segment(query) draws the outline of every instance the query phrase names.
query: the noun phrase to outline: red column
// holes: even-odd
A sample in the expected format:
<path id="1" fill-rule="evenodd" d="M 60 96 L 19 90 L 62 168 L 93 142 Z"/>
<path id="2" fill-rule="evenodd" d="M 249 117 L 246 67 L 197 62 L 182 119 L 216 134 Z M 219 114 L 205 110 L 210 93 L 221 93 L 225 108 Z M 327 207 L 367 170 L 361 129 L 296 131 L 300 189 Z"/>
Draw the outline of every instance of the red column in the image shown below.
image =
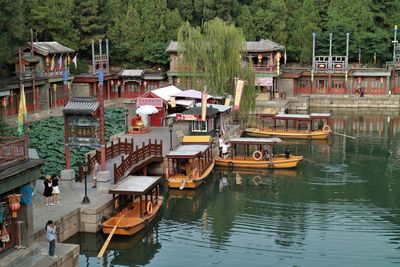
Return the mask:
<path id="1" fill-rule="evenodd" d="M 64 126 L 65 146 L 65 169 L 70 169 L 70 155 L 69 138 L 70 132 L 69 130 L 68 115 L 64 115 Z M 68 70 L 66 69 L 63 74 L 63 91 L 64 103 L 64 107 L 67 105 L 69 98 L 68 77 Z"/>
<path id="2" fill-rule="evenodd" d="M 99 92 L 99 99 L 100 105 L 99 109 L 100 123 L 100 137 L 101 155 L 101 171 L 106 171 L 106 152 L 105 137 L 105 133 L 104 114 L 104 99 L 103 82 L 99 82 L 98 86 Z"/>

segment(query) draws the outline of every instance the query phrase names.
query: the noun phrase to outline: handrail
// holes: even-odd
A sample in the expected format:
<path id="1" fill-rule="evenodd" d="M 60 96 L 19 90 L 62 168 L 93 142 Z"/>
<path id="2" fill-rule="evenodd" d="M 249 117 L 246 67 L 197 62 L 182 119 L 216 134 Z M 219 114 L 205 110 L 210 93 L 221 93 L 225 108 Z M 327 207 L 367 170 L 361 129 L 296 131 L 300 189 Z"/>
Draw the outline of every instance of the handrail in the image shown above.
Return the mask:
<path id="1" fill-rule="evenodd" d="M 135 164 L 147 158 L 152 156 L 157 157 L 162 157 L 162 141 L 158 144 L 156 139 L 154 143 L 151 142 L 151 139 L 149 139 L 149 143 L 146 145 L 143 141 L 141 149 L 136 144 L 136 149 L 130 152 L 127 157 L 121 156 L 121 162 L 119 166 L 117 166 L 117 163 L 114 163 L 114 183 L 116 183 L 124 176 L 125 172 L 129 169 Z"/>

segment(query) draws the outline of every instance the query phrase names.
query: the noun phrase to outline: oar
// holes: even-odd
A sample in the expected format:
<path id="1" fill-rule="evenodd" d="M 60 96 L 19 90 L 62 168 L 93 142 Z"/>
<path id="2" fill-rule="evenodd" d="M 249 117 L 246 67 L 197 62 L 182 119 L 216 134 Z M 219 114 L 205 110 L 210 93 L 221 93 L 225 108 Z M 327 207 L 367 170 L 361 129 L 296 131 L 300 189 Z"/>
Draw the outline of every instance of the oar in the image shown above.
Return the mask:
<path id="1" fill-rule="evenodd" d="M 188 182 L 189 177 L 188 175 L 182 183 L 179 189 L 181 190 L 185 187 L 187 180 Z"/>
<path id="2" fill-rule="evenodd" d="M 332 134 L 334 134 L 346 137 L 354 139 L 355 139 L 357 138 L 349 135 L 344 134 L 331 131 Z"/>
<path id="3" fill-rule="evenodd" d="M 107 239 L 103 245 L 100 251 L 97 256 L 97 258 L 101 258 L 103 255 L 109 243 L 110 242 L 113 235 L 118 226 L 118 225 L 121 221 L 124 216 L 123 214 L 118 220 L 116 224 L 110 233 Z"/>

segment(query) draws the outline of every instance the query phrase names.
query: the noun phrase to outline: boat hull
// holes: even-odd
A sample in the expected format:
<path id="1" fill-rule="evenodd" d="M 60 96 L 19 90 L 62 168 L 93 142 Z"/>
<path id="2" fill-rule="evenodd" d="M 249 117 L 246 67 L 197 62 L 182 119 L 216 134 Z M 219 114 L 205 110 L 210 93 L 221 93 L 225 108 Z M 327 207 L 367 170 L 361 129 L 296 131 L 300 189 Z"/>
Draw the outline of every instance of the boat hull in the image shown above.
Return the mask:
<path id="1" fill-rule="evenodd" d="M 149 215 L 146 210 L 146 213 L 141 219 L 138 211 L 134 210 L 130 210 L 126 209 L 126 208 L 116 215 L 112 217 L 106 221 L 102 224 L 102 229 L 103 233 L 108 234 L 111 232 L 119 218 L 124 215 L 124 216 L 118 225 L 116 230 L 115 230 L 114 234 L 121 235 L 133 235 L 144 229 L 156 216 L 160 211 L 162 205 L 163 199 L 160 195 L 156 205 L 153 204 L 153 212 Z"/>
<path id="2" fill-rule="evenodd" d="M 215 159 L 215 163 L 217 166 L 237 168 L 245 168 L 268 169 L 283 169 L 292 168 L 296 167 L 303 158 L 302 156 L 291 156 L 287 159 L 284 157 L 279 157 L 275 158 L 271 161 L 261 160 L 255 160 L 251 157 L 240 157 L 228 158 L 224 159 L 219 157 Z"/>
<path id="3" fill-rule="evenodd" d="M 180 174 L 172 176 L 167 179 L 169 188 L 181 188 L 182 184 L 186 179 L 186 183 L 185 183 L 183 188 L 186 189 L 193 189 L 199 186 L 209 174 L 210 174 L 214 167 L 215 162 L 213 161 L 207 168 L 199 178 L 195 179 L 191 177 L 189 179 L 186 175 Z"/>
<path id="4" fill-rule="evenodd" d="M 250 128 L 246 129 L 246 136 L 257 137 L 276 137 L 284 139 L 295 139 L 320 140 L 324 140 L 328 138 L 329 134 L 329 132 L 324 132 L 320 130 L 310 131 L 312 132 L 304 131 L 292 131 L 290 130 L 286 131 L 282 130 L 264 129 Z"/>

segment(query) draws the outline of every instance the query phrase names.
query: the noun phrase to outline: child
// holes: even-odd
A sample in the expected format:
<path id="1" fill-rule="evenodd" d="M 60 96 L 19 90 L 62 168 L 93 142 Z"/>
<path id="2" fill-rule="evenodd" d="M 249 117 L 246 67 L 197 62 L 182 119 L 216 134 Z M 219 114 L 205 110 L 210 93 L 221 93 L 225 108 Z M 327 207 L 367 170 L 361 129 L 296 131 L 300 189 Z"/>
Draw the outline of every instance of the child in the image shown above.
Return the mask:
<path id="1" fill-rule="evenodd" d="M 49 206 L 54 206 L 54 204 L 52 202 L 52 190 L 53 192 L 51 178 L 49 175 L 47 175 L 44 181 L 44 191 L 43 195 L 44 195 L 46 201 L 46 205 Z"/>
<path id="2" fill-rule="evenodd" d="M 56 230 L 56 226 L 53 222 L 52 220 L 49 220 L 46 225 L 46 232 L 47 238 L 49 242 L 49 258 L 54 259 L 58 257 L 55 254 L 55 247 L 56 241 L 55 236 Z"/>
<path id="3" fill-rule="evenodd" d="M 59 201 L 59 196 L 60 192 L 59 187 L 59 182 L 60 180 L 58 176 L 54 174 L 52 176 L 52 185 L 53 203 L 57 204 L 61 203 Z"/>

